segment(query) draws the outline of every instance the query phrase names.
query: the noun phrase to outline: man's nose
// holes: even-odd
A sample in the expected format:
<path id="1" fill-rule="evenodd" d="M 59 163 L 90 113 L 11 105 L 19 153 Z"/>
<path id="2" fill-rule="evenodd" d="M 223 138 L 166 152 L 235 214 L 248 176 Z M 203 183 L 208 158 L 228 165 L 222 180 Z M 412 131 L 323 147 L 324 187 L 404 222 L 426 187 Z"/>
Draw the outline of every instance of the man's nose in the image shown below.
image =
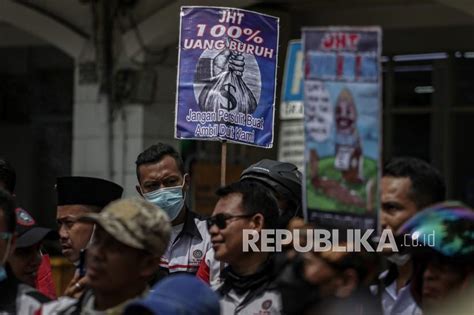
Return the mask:
<path id="1" fill-rule="evenodd" d="M 58 232 L 61 240 L 62 238 L 63 240 L 69 238 L 69 237 L 68 233 L 66 229 L 62 224 L 61 227 L 60 227 Z"/>
<path id="2" fill-rule="evenodd" d="M 216 224 L 213 224 L 209 229 L 209 231 L 208 229 L 210 235 L 215 235 L 219 233 L 219 229 Z"/>

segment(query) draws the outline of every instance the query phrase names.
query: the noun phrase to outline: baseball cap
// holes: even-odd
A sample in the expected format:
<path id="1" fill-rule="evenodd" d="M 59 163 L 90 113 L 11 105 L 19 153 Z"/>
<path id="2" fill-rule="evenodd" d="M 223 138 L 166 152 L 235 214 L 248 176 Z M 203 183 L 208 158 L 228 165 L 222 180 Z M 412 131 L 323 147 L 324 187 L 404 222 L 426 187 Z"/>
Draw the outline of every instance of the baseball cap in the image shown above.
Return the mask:
<path id="1" fill-rule="evenodd" d="M 112 202 L 99 213 L 90 213 L 79 218 L 78 221 L 83 222 L 88 222 L 97 224 L 118 241 L 133 248 L 145 250 L 153 254 L 162 255 L 167 247 L 170 238 L 171 226 L 168 216 L 163 210 L 141 198 L 135 197 L 118 200 Z"/>
<path id="2" fill-rule="evenodd" d="M 219 296 L 200 280 L 194 276 L 186 274 L 178 274 L 169 276 L 156 284 L 149 295 L 143 299 L 132 302 L 125 308 L 124 315 L 138 314 L 146 310 L 151 313 L 157 315 L 220 315 Z"/>
<path id="3" fill-rule="evenodd" d="M 17 222 L 15 231 L 17 235 L 16 248 L 22 248 L 29 247 L 45 239 L 57 240 L 59 236 L 57 232 L 48 228 L 42 227 L 39 226 L 31 215 L 25 209 L 19 208 L 15 208 L 16 216 L 16 222 Z"/>

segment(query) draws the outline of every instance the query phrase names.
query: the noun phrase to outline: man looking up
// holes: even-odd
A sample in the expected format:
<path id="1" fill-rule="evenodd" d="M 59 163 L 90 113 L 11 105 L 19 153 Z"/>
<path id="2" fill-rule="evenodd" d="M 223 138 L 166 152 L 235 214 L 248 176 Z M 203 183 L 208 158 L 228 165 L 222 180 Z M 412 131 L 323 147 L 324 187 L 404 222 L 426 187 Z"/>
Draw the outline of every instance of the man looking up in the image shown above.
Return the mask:
<path id="1" fill-rule="evenodd" d="M 433 167 L 424 161 L 415 158 L 408 157 L 394 159 L 385 165 L 381 184 L 381 210 L 380 219 L 382 228 L 392 230 L 394 234 L 404 223 L 422 209 L 432 204 L 443 201 L 445 197 L 445 184 L 439 172 Z M 382 285 L 383 289 L 381 293 L 384 314 L 415 314 L 419 311 L 410 292 L 410 283 L 413 271 L 413 265 L 408 254 L 392 253 L 386 258 L 392 263 L 388 271 L 381 274 Z"/>
<path id="2" fill-rule="evenodd" d="M 185 272 L 195 274 L 204 255 L 210 247 L 210 238 L 206 228 L 206 223 L 187 207 L 185 202 L 190 180 L 189 175 L 185 173 L 184 164 L 178 152 L 170 145 L 159 143 L 148 148 L 137 156 L 136 169 L 138 181 L 137 192 L 147 200 L 164 210 L 171 220 L 172 228 L 170 244 L 162 258 L 160 264 L 161 269 L 166 273 Z"/>

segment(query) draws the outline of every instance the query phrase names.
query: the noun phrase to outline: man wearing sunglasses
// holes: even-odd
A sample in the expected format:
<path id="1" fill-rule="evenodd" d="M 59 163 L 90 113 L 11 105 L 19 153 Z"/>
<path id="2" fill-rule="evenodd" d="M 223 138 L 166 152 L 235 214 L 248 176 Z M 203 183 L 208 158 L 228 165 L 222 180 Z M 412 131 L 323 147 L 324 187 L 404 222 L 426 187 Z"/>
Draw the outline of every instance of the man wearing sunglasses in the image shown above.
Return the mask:
<path id="1" fill-rule="evenodd" d="M 302 197 L 301 173 L 294 164 L 267 159 L 263 159 L 244 170 L 240 177 L 240 181 L 247 181 L 261 183 L 272 192 L 278 203 L 278 228 L 286 228 L 290 220 L 294 217 L 302 217 L 302 212 L 301 207 Z M 200 279 L 209 284 L 212 288 L 216 288 L 221 284 L 222 280 L 220 276 L 220 272 L 223 266 L 214 257 L 214 252 L 211 248 L 206 254 L 199 267 L 197 275 Z"/>
<path id="2" fill-rule="evenodd" d="M 221 308 L 223 314 L 281 314 L 281 303 L 280 298 L 274 287 L 273 256 L 267 252 L 243 252 L 244 230 L 252 230 L 260 234 L 263 229 L 275 229 L 278 218 L 278 210 L 277 201 L 266 187 L 259 183 L 247 181 L 240 181 L 218 189 L 217 194 L 219 198 L 212 215 L 207 221 L 213 249 L 217 260 L 227 264 L 226 268 L 222 271 L 223 283 L 217 290 L 221 295 Z"/>
<path id="3" fill-rule="evenodd" d="M 33 314 L 41 305 L 49 300 L 37 291 L 25 284 L 20 283 L 15 276 L 7 262 L 8 259 L 14 250 L 16 238 L 14 234 L 16 225 L 15 214 L 15 205 L 12 196 L 7 192 L 0 188 L 0 314 Z"/>
<path id="4" fill-rule="evenodd" d="M 170 273 L 183 272 L 195 274 L 204 255 L 210 247 L 210 238 L 207 232 L 205 221 L 187 207 L 185 201 L 189 188 L 190 176 L 184 172 L 184 164 L 180 155 L 172 146 L 162 143 L 158 143 L 148 148 L 137 157 L 136 168 L 138 183 L 136 187 L 138 193 L 146 200 L 164 210 L 171 220 L 172 228 L 170 243 L 160 262 L 160 273 L 158 278 Z"/>

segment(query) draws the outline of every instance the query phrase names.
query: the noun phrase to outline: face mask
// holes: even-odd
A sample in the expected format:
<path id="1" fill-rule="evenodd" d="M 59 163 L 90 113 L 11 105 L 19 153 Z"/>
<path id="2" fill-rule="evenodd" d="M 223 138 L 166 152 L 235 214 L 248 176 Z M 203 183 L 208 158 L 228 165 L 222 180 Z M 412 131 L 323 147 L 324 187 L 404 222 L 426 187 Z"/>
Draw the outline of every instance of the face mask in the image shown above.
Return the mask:
<path id="1" fill-rule="evenodd" d="M 401 254 L 395 253 L 387 257 L 387 260 L 391 262 L 400 267 L 401 266 L 405 265 L 410 259 L 412 257 L 408 254 Z"/>
<path id="2" fill-rule="evenodd" d="M 183 188 L 185 183 L 186 174 L 185 174 L 182 185 L 178 186 L 162 188 L 148 193 L 143 193 L 144 198 L 151 203 L 152 203 L 164 210 L 172 222 L 178 216 L 184 204 Z"/>
<path id="3" fill-rule="evenodd" d="M 0 281 L 2 281 L 6 279 L 7 277 L 7 273 L 4 267 L 9 255 L 11 244 L 11 237 L 9 237 L 7 243 L 7 245 L 5 253 L 0 265 Z"/>

